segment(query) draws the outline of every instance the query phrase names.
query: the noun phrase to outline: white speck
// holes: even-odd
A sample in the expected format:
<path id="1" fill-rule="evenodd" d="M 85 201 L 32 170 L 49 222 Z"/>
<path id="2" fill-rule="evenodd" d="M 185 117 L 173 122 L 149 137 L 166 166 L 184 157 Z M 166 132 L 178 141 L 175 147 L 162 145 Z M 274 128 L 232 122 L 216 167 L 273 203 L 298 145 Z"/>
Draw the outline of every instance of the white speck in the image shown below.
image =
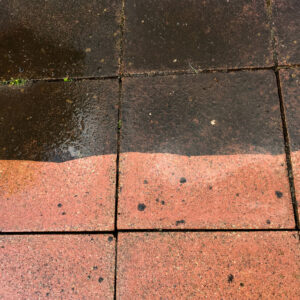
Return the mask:
<path id="1" fill-rule="evenodd" d="M 212 126 L 216 125 L 216 120 L 211 120 L 210 124 L 211 122 L 211 125 L 214 125 Z"/>
<path id="2" fill-rule="evenodd" d="M 144 24 L 144 20 L 141 20 L 141 23 Z"/>
<path id="3" fill-rule="evenodd" d="M 149 115 L 150 116 L 153 114 L 150 112 Z"/>
<path id="4" fill-rule="evenodd" d="M 177 59 L 174 59 L 173 62 L 176 63 L 177 61 Z"/>

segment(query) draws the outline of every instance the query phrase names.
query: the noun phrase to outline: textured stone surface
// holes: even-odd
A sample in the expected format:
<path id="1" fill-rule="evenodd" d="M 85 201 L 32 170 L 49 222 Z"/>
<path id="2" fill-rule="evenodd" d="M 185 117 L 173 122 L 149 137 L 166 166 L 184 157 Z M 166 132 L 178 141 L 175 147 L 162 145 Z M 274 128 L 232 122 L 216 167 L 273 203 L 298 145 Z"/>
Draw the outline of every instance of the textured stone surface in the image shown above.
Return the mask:
<path id="1" fill-rule="evenodd" d="M 71 235 L 67 236 L 55 235 L 46 235 L 42 236 L 37 235 L 33 236 L 10 236 L 0 237 L 0 267 L 1 271 L 0 284 L 0 299 L 113 299 L 114 287 L 114 263 L 115 243 L 113 237 L 108 235 Z"/>
<path id="2" fill-rule="evenodd" d="M 118 254 L 118 271 L 117 294 L 118 299 L 244 299 L 298 299 L 300 295 L 300 252 L 299 241 L 295 233 L 285 232 L 211 233 L 132 233 L 119 235 Z"/>
<path id="3" fill-rule="evenodd" d="M 118 227 L 123 228 L 223 228 L 294 228 L 294 220 L 285 162 L 285 155 L 253 155 L 195 156 L 191 157 L 167 154 L 123 153 L 120 159 L 120 183 Z"/>
<path id="4" fill-rule="evenodd" d="M 298 199 L 298 205 L 300 200 L 300 135 L 300 70 L 297 69 L 293 70 L 281 70 L 280 75 L 282 91 L 283 100 L 285 105 L 286 113 L 286 118 L 291 150 L 291 156 L 293 168 L 294 181 L 295 185 L 296 193 L 296 199 Z"/>
<path id="5" fill-rule="evenodd" d="M 124 59 L 126 72 L 135 73 L 170 70 L 188 70 L 193 72 L 198 69 L 233 68 L 267 66 L 272 65 L 271 42 L 271 35 L 264 1 L 240 0 L 221 1 L 175 0 L 127 0 L 125 4 L 125 30 Z"/>
<path id="6" fill-rule="evenodd" d="M 279 102 L 275 76 L 272 71 L 261 71 L 249 72 L 240 72 L 191 75 L 164 76 L 141 78 L 125 78 L 123 82 L 124 98 L 122 108 L 122 139 L 121 148 L 122 152 L 170 153 L 184 155 L 210 155 L 255 154 L 280 154 L 284 153 Z"/>
<path id="7" fill-rule="evenodd" d="M 55 163 L 24 161 L 0 161 L 0 231 L 73 231 L 96 230 L 114 230 L 115 199 L 116 155 L 103 155 L 74 160 L 62 163 Z"/>
<path id="8" fill-rule="evenodd" d="M 117 80 L 107 80 L 103 81 L 52 82 L 29 83 L 22 86 L 0 86 L 0 159 L 10 159 L 59 162 L 89 156 L 116 153 L 117 145 L 117 119 L 118 85 Z"/>
<path id="9" fill-rule="evenodd" d="M 294 223 L 285 160 L 278 94 L 274 75 L 270 70 L 261 72 L 242 72 L 223 74 L 211 74 L 129 79 L 124 80 L 124 97 L 122 107 L 122 132 L 120 163 L 119 228 L 264 228 L 293 227 Z"/>
<path id="10" fill-rule="evenodd" d="M 275 27 L 276 50 L 278 55 L 278 64 L 300 64 L 300 1 L 296 0 L 273 0 L 273 15 Z"/>
<path id="11" fill-rule="evenodd" d="M 72 77 L 91 76 L 109 76 L 118 74 L 118 64 L 120 32 L 119 28 L 120 20 L 121 0 L 81 0 L 49 1 L 13 0 L 1 0 L 0 23 L 0 78 L 6 79 L 15 78 L 61 78 L 68 75 Z"/>

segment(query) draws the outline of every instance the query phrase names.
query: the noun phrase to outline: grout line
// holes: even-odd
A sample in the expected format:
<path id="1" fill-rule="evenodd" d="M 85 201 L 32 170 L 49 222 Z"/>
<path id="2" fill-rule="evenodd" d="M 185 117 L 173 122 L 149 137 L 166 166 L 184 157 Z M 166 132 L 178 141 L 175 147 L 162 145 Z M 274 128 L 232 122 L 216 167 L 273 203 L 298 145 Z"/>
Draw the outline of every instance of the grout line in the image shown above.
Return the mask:
<path id="1" fill-rule="evenodd" d="M 293 228 L 274 228 L 268 229 L 270 228 L 260 229 L 221 229 L 223 228 L 215 229 L 198 229 L 194 228 L 188 229 L 181 228 L 183 229 L 163 229 L 155 228 L 153 229 L 121 229 L 110 231 L 67 231 L 39 232 L 0 232 L 0 236 L 6 236 L 29 235 L 101 235 L 99 234 L 108 235 L 114 235 L 116 239 L 119 233 L 147 233 L 154 232 L 152 233 L 159 232 L 157 233 L 172 232 L 184 233 L 193 232 L 296 232 L 294 233 L 300 232 L 299 229 Z"/>
<path id="2" fill-rule="evenodd" d="M 124 42 L 124 37 L 125 15 L 124 11 L 125 7 L 125 0 L 122 0 L 121 16 L 120 21 L 120 30 L 121 34 L 119 58 L 119 90 L 118 113 L 117 136 L 117 147 L 116 170 L 116 180 L 115 203 L 115 219 L 114 225 L 115 247 L 115 255 L 114 278 L 114 294 L 113 298 L 116 300 L 117 298 L 117 276 L 118 270 L 117 272 L 118 266 L 118 211 L 119 189 L 119 173 L 120 151 L 121 136 L 122 120 L 121 116 L 122 100 L 123 86 L 122 82 L 123 70 L 123 62 L 124 48 L 123 50 Z"/>
<path id="3" fill-rule="evenodd" d="M 163 76 L 184 75 L 194 75 L 210 73 L 229 73 L 233 72 L 250 71 L 252 72 L 264 70 L 272 70 L 276 67 L 273 64 L 272 66 L 262 67 L 253 67 L 231 68 L 224 68 L 208 69 L 188 70 L 180 70 L 158 71 L 153 71 L 137 73 L 126 73 L 125 72 L 124 77 L 146 77 Z"/>
<path id="4" fill-rule="evenodd" d="M 230 73 L 247 71 L 251 72 L 255 72 L 265 70 L 272 70 L 276 71 L 278 69 L 289 69 L 300 68 L 300 64 L 291 64 L 289 65 L 275 65 L 267 67 L 251 67 L 249 68 L 245 67 L 241 68 L 215 69 L 209 69 L 197 70 L 197 73 L 189 70 L 162 71 L 158 71 L 138 73 L 121 73 L 118 75 L 109 76 L 81 77 L 73 77 L 75 78 L 70 77 L 70 81 L 66 82 L 67 83 L 83 81 L 108 80 L 116 80 L 121 78 L 144 77 L 166 76 L 183 75 L 194 75 L 196 76 L 200 74 L 215 73 Z M 24 79 L 27 83 L 50 82 L 48 83 L 55 82 L 65 82 L 63 78 L 42 78 L 38 79 Z M 0 78 L 0 86 L 6 86 L 8 81 L 3 81 L 2 82 Z"/>
<path id="5" fill-rule="evenodd" d="M 288 177 L 293 208 L 295 221 L 296 229 L 300 230 L 299 222 L 298 207 L 296 198 L 294 180 L 292 163 L 291 158 L 291 153 L 290 144 L 287 126 L 286 115 L 283 97 L 281 86 L 280 77 L 278 70 L 276 70 L 275 73 L 277 82 L 278 94 L 279 98 L 281 115 L 282 123 L 283 134 L 284 138 L 285 148 L 287 167 Z"/>
<path id="6" fill-rule="evenodd" d="M 277 85 L 281 116 L 284 141 L 286 158 L 287 170 L 288 179 L 289 181 L 290 191 L 292 203 L 294 215 L 296 229 L 300 229 L 299 222 L 298 207 L 295 193 L 295 189 L 291 156 L 290 144 L 287 126 L 287 122 L 285 108 L 281 86 L 279 71 L 280 68 L 285 68 L 285 66 L 278 66 L 278 62 L 277 43 L 275 35 L 275 31 L 273 19 L 273 0 L 266 0 L 267 10 L 271 35 L 271 39 L 273 55 L 274 65 L 275 63 L 275 70 L 274 68 L 276 79 Z"/>
<path id="7" fill-rule="evenodd" d="M 118 230 L 117 226 L 118 218 L 118 209 L 119 187 L 119 166 L 120 148 L 121 126 L 122 125 L 121 120 L 121 114 L 122 92 L 122 79 L 120 76 L 119 81 L 119 95 L 118 110 L 118 114 L 117 135 L 117 148 L 116 169 L 116 179 L 115 200 L 115 208 L 114 227 L 115 245 L 115 259 L 114 280 L 114 299 L 116 299 L 117 274 L 117 265 L 118 243 Z"/>

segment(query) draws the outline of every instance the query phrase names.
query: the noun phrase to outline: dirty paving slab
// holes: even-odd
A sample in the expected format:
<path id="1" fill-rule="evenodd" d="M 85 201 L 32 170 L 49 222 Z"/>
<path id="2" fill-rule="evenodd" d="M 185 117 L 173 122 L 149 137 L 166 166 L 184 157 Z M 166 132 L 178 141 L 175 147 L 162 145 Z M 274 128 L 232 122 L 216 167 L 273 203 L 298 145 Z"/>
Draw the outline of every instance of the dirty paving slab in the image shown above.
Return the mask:
<path id="1" fill-rule="evenodd" d="M 0 216 L 1 221 L 0 226 L 0 231 L 26 231 L 113 230 L 114 226 L 116 167 L 118 96 L 118 80 L 92 81 L 87 80 L 74 82 L 47 82 L 41 81 L 18 86 L 0 86 L 0 166 L 1 170 L 0 185 L 0 201 L 1 205 Z"/>
<path id="2" fill-rule="evenodd" d="M 240 72 L 173 76 L 145 78 L 127 78 L 123 80 L 122 126 L 120 162 L 120 178 L 118 210 L 118 226 L 123 229 L 180 228 L 232 228 L 293 228 L 295 225 L 287 174 L 278 95 L 275 76 L 272 71 L 249 72 Z"/>

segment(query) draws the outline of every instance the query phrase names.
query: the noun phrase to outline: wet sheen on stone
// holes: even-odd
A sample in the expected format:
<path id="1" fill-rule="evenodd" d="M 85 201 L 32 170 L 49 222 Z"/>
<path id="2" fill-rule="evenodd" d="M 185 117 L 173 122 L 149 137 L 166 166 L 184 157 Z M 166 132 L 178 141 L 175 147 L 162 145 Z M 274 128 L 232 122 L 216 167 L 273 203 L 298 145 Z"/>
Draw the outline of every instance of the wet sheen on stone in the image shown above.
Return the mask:
<path id="1" fill-rule="evenodd" d="M 24 160 L 60 162 L 88 156 L 116 153 L 117 125 L 118 80 L 89 81 L 65 82 L 45 82 L 29 83 L 22 86 L 0 86 L 0 160 Z"/>
<path id="2" fill-rule="evenodd" d="M 7 80 L 11 78 L 61 78 L 67 76 L 75 77 L 86 76 L 109 76 L 116 75 L 118 71 L 118 47 L 120 36 L 119 25 L 121 1 L 111 0 L 94 1 L 90 0 L 58 1 L 5 0 L 4 0 L 0 4 L 0 78 Z"/>
<path id="3" fill-rule="evenodd" d="M 188 70 L 193 72 L 197 69 L 255 67 L 272 66 L 271 38 L 270 29 L 268 24 L 267 11 L 264 1 L 244 0 L 216 1 L 184 0 L 177 1 L 171 0 L 127 0 L 125 4 L 125 34 L 124 53 L 125 71 L 130 73 L 152 71 L 175 70 Z"/>
<path id="4" fill-rule="evenodd" d="M 122 131 L 121 152 L 132 152 L 168 153 L 192 156 L 203 155 L 217 155 L 250 154 L 279 154 L 284 153 L 284 147 L 281 123 L 280 110 L 275 77 L 273 71 L 259 71 L 255 72 L 240 72 L 159 77 L 137 78 L 127 78 L 123 80 L 124 94 L 122 109 Z"/>
<path id="5" fill-rule="evenodd" d="M 275 0 L 270 2 L 273 3 L 273 15 L 275 28 L 276 50 L 279 64 L 300 64 L 300 0 Z"/>

